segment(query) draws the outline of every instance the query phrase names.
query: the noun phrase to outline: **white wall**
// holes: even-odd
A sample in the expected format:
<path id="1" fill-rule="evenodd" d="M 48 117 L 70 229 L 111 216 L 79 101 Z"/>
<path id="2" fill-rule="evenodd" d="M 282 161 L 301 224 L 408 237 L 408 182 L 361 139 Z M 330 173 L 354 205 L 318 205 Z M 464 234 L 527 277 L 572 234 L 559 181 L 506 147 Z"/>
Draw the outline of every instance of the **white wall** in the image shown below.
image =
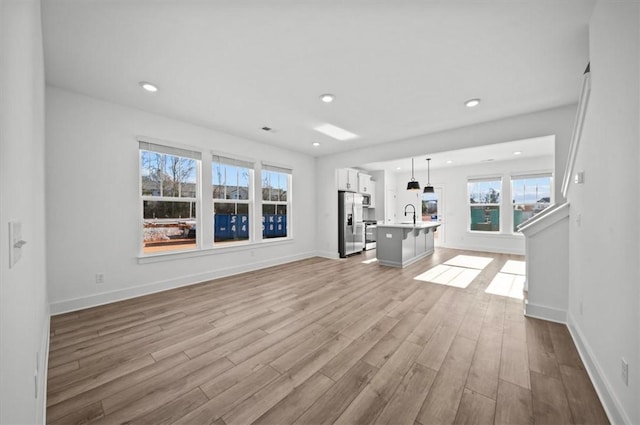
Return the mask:
<path id="1" fill-rule="evenodd" d="M 567 320 L 569 289 L 569 216 L 570 205 L 565 203 L 543 212 L 540 217 L 524 226 L 526 259 L 526 278 L 527 302 L 525 306 L 525 314 L 529 317 L 534 317 L 566 324 Z"/>
<path id="2" fill-rule="evenodd" d="M 315 215 L 313 196 L 315 166 L 313 158 L 200 127 L 47 86 L 47 198 L 48 276 L 53 313 L 76 309 L 293 260 L 314 255 Z M 146 136 L 190 146 L 293 166 L 293 241 L 253 245 L 249 248 L 225 249 L 201 256 L 144 264 L 138 264 L 140 232 L 138 135 Z M 96 273 L 104 273 L 104 284 L 95 284 Z"/>
<path id="3" fill-rule="evenodd" d="M 0 248 L 0 424 L 29 424 L 44 423 L 44 405 L 46 359 L 49 331 L 49 319 L 45 274 L 44 117 L 44 76 L 40 8 L 40 2 L 36 0 L 1 0 L 0 5 Z M 22 258 L 13 268 L 9 268 L 8 245 L 8 223 L 15 220 L 23 222 L 23 239 L 28 242 L 22 250 Z M 34 374 L 38 368 L 38 393 L 35 397 Z"/>
<path id="4" fill-rule="evenodd" d="M 569 323 L 602 397 L 614 423 L 640 424 L 640 325 L 639 220 L 638 168 L 639 164 L 640 68 L 640 5 L 636 2 L 617 2 L 601 1 L 596 6 L 590 23 L 591 91 L 582 138 L 574 170 L 585 172 L 585 184 L 570 186 L 568 196 L 570 203 L 570 278 Z M 623 383 L 621 377 L 621 357 L 629 362 L 629 387 Z"/>
<path id="5" fill-rule="evenodd" d="M 338 258 L 337 231 L 337 200 L 335 194 L 337 190 L 336 173 L 337 168 L 351 167 L 367 163 L 436 153 L 465 148 L 551 135 L 556 135 L 554 174 L 560 177 L 564 171 L 574 117 L 576 112 L 576 104 L 564 107 L 502 119 L 399 141 L 386 143 L 343 153 L 321 157 L 316 160 L 316 199 L 318 208 L 317 239 L 317 249 L 320 255 L 330 258 Z M 561 178 L 556 178 L 556 193 L 560 194 Z M 387 185 L 395 187 L 390 178 Z M 579 93 L 579 87 L 576 87 L 576 97 Z"/>
<path id="6" fill-rule="evenodd" d="M 436 187 L 442 187 L 445 223 L 443 231 L 444 241 L 440 241 L 441 246 L 459 249 L 518 254 L 524 255 L 524 235 L 513 233 L 513 214 L 510 208 L 501 208 L 500 215 L 501 231 L 489 234 L 469 231 L 469 210 L 467 186 L 468 178 L 488 176 L 502 178 L 502 197 L 507 200 L 506 205 L 510 205 L 510 179 L 512 175 L 553 172 L 554 158 L 550 156 L 525 159 L 431 169 L 431 183 Z M 414 204 L 420 221 L 422 192 L 406 191 L 406 183 L 410 178 L 410 174 L 406 171 L 396 173 L 396 190 L 397 196 L 396 213 L 400 220 L 411 219 L 403 216 L 404 206 L 410 203 Z M 427 171 L 415 172 L 415 178 L 424 185 L 427 181 Z"/>

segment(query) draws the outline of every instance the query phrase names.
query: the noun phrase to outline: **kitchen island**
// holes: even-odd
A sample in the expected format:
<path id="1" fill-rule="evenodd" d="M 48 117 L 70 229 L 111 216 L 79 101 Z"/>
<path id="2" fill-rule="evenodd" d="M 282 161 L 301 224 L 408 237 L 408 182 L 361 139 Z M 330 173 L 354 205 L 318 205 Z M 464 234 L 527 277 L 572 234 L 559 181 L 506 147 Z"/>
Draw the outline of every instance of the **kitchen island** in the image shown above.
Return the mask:
<path id="1" fill-rule="evenodd" d="M 376 254 L 379 263 L 383 265 L 402 268 L 407 266 L 433 253 L 434 251 L 434 233 L 440 224 L 437 222 L 419 222 L 414 225 L 413 223 L 405 224 L 377 224 L 377 243 Z"/>

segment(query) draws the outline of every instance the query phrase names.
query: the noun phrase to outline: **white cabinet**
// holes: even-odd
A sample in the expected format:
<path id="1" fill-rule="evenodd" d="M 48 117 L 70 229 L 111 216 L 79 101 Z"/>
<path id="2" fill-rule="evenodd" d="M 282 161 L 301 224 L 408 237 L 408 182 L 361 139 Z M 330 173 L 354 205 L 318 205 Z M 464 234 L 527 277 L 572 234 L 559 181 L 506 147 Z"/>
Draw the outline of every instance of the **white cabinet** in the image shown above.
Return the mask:
<path id="1" fill-rule="evenodd" d="M 376 182 L 372 180 L 370 180 L 369 187 L 368 187 L 370 195 L 370 203 L 369 208 L 375 208 L 376 204 Z"/>
<path id="2" fill-rule="evenodd" d="M 353 169 L 338 169 L 338 190 L 345 191 L 358 192 L 358 171 Z"/>
<path id="3" fill-rule="evenodd" d="M 370 194 L 372 193 L 371 186 L 371 176 L 359 172 L 358 177 L 358 192 L 364 194 Z"/>
<path id="4" fill-rule="evenodd" d="M 338 178 L 338 190 L 355 192 L 368 195 L 370 196 L 370 207 L 375 207 L 375 181 L 372 180 L 370 175 L 365 174 L 353 169 L 346 168 L 337 170 Z"/>
<path id="5" fill-rule="evenodd" d="M 358 192 L 369 196 L 370 200 L 369 204 L 369 208 L 375 208 L 375 182 L 370 175 L 359 173 L 358 178 Z"/>

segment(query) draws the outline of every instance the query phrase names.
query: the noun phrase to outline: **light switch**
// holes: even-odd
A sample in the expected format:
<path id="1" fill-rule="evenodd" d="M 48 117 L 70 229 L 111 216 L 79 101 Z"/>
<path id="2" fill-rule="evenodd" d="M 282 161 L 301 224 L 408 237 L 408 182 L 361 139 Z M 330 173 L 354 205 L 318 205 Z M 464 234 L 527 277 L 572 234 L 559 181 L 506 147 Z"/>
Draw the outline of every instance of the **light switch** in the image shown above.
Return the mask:
<path id="1" fill-rule="evenodd" d="M 584 171 L 580 171 L 576 173 L 574 177 L 574 183 L 577 184 L 583 184 L 584 182 Z"/>
<path id="2" fill-rule="evenodd" d="M 10 265 L 9 263 L 10 268 L 14 266 L 21 258 L 22 248 L 26 243 L 22 238 L 22 223 L 17 221 L 9 222 L 9 241 L 10 245 L 9 249 Z"/>

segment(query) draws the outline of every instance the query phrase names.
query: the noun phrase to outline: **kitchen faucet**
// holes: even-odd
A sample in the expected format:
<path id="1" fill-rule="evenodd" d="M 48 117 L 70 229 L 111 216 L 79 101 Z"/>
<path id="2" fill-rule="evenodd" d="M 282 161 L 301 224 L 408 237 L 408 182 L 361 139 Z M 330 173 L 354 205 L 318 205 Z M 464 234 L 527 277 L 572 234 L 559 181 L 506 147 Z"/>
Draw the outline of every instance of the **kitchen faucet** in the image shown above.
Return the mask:
<path id="1" fill-rule="evenodd" d="M 410 205 L 413 209 L 413 223 L 415 227 L 416 221 L 416 210 L 414 205 L 412 204 L 406 204 L 404 208 L 404 215 L 406 218 L 407 214 L 407 209 Z"/>

